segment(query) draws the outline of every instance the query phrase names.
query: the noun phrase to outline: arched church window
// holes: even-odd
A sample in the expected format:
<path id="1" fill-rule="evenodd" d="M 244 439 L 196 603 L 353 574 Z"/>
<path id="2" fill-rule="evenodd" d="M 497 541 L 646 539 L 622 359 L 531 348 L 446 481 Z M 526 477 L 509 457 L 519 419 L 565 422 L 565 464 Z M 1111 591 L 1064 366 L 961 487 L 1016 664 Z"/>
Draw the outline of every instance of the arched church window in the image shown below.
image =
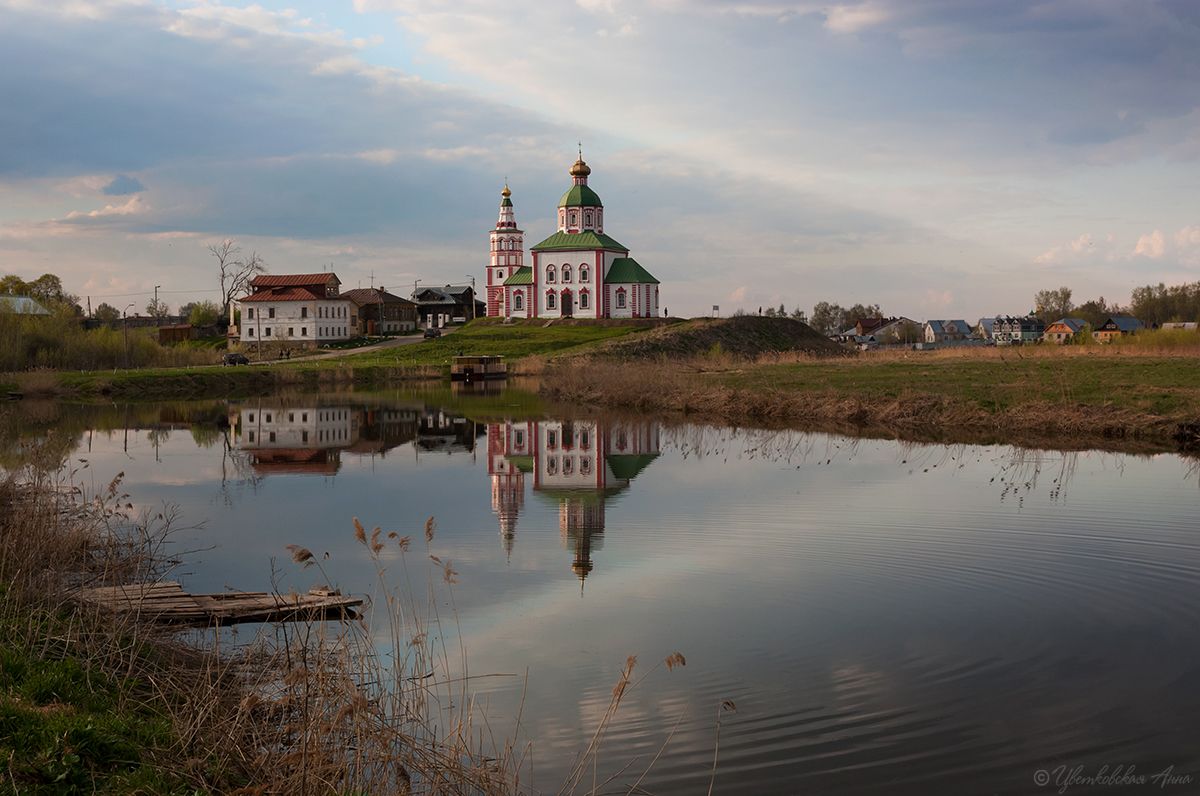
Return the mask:
<path id="1" fill-rule="evenodd" d="M 556 294 L 552 291 L 547 291 L 546 298 L 546 307 L 551 310 L 556 309 Z"/>
<path id="2" fill-rule="evenodd" d="M 571 267 L 565 263 L 562 268 L 562 282 L 567 283 L 571 281 Z"/>
<path id="3" fill-rule="evenodd" d="M 523 297 L 522 293 L 518 292 L 514 294 L 513 301 L 513 305 L 515 310 L 523 310 Z"/>
<path id="4" fill-rule="evenodd" d="M 579 282 L 585 283 L 589 281 L 589 270 L 587 264 L 581 264 L 579 267 Z"/>
<path id="5" fill-rule="evenodd" d="M 578 220 L 577 222 L 578 217 L 577 212 L 573 210 L 569 212 L 569 224 L 573 227 L 577 226 Z"/>
<path id="6" fill-rule="evenodd" d="M 586 211 L 585 216 L 585 225 L 591 226 L 593 222 L 593 215 L 592 211 Z"/>
<path id="7" fill-rule="evenodd" d="M 547 266 L 546 271 L 546 280 L 548 283 L 552 283 L 556 282 L 556 273 L 555 266 L 552 264 Z"/>
<path id="8" fill-rule="evenodd" d="M 585 289 L 580 292 L 579 297 L 579 304 L 582 309 L 587 309 L 589 306 L 589 292 Z"/>
<path id="9" fill-rule="evenodd" d="M 624 289 L 618 289 L 616 293 L 616 307 L 623 309 L 626 307 L 626 293 Z"/>

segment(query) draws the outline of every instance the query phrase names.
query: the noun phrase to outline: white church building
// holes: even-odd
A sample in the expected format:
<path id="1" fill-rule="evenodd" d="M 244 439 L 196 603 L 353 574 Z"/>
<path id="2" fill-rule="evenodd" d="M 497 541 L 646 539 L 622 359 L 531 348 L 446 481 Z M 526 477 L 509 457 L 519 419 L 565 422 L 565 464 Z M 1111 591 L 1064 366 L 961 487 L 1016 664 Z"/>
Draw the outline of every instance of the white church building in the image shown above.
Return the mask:
<path id="1" fill-rule="evenodd" d="M 572 185 L 561 198 L 557 210 L 557 231 L 530 249 L 531 265 L 523 264 L 524 234 L 516 225 L 509 186 L 503 188 L 498 221 L 490 234 L 490 258 L 487 273 L 487 314 L 491 317 L 516 318 L 651 318 L 660 316 L 659 281 L 630 256 L 630 250 L 604 232 L 604 204 L 587 183 L 591 170 L 581 157 L 569 169 Z"/>

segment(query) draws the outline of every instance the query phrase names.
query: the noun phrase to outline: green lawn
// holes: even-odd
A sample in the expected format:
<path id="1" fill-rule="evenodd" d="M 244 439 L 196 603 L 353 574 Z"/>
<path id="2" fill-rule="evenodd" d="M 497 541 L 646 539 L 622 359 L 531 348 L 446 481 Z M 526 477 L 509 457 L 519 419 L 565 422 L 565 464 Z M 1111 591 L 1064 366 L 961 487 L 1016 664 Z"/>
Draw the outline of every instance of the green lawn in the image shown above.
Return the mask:
<path id="1" fill-rule="evenodd" d="M 55 643 L 28 643 L 25 628 L 5 627 L 11 620 L 0 621 L 0 631 L 9 642 L 0 647 L 0 794 L 13 787 L 21 794 L 75 794 L 110 793 L 177 794 L 194 793 L 180 778 L 151 764 L 152 753 L 177 743 L 169 719 L 135 696 L 136 684 L 119 682 L 90 669 L 71 655 L 54 654 Z M 56 640 L 70 635 L 62 619 L 45 617 L 46 628 L 37 637 Z"/>
<path id="2" fill-rule="evenodd" d="M 1116 356 L 1112 355 L 1013 357 L 955 357 L 937 358 L 915 355 L 909 359 L 882 359 L 832 360 L 753 367 L 712 376 L 732 387 L 766 386 L 783 390 L 884 399 L 925 394 L 958 399 L 993 412 L 1033 402 L 1098 405 L 1107 405 L 1161 415 L 1200 413 L 1200 360 L 1190 357 Z"/>
<path id="3" fill-rule="evenodd" d="M 310 363 L 296 362 L 288 367 L 333 367 L 435 365 L 448 365 L 455 355 L 500 355 L 512 360 L 532 355 L 554 355 L 574 351 L 645 330 L 645 325 L 600 325 L 584 324 L 572 325 L 516 324 L 506 325 L 483 320 L 473 322 L 441 337 L 398 347 Z"/>

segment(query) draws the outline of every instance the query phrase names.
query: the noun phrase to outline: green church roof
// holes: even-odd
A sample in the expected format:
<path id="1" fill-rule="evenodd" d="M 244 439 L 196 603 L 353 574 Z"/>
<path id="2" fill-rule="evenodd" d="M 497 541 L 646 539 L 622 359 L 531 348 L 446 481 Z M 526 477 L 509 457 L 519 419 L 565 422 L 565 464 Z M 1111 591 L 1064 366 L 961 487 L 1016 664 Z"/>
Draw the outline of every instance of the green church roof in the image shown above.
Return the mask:
<path id="1" fill-rule="evenodd" d="M 504 197 L 500 203 L 501 207 L 512 207 L 512 203 L 509 197 Z"/>
<path id="2" fill-rule="evenodd" d="M 573 185 L 560 199 L 559 207 L 603 207 L 601 200 L 594 190 L 585 185 Z"/>
<path id="3" fill-rule="evenodd" d="M 604 278 L 605 284 L 625 284 L 636 283 L 659 284 L 659 280 L 654 277 L 632 258 L 628 257 L 614 259 L 610 268 Z"/>
<path id="4" fill-rule="evenodd" d="M 533 284 L 532 267 L 525 266 L 517 269 L 504 281 L 503 285 L 507 286 L 518 285 L 529 285 Z"/>
<path id="5" fill-rule="evenodd" d="M 638 475 L 652 462 L 658 457 L 658 453 L 649 453 L 645 454 L 611 454 L 607 456 L 606 461 L 611 471 L 616 478 L 624 480 L 632 480 Z"/>
<path id="6" fill-rule="evenodd" d="M 614 251 L 628 252 L 628 249 L 609 236 L 591 231 L 586 231 L 578 233 L 569 233 L 560 231 L 552 235 L 538 244 L 532 247 L 531 251 L 563 251 L 603 249 Z"/>

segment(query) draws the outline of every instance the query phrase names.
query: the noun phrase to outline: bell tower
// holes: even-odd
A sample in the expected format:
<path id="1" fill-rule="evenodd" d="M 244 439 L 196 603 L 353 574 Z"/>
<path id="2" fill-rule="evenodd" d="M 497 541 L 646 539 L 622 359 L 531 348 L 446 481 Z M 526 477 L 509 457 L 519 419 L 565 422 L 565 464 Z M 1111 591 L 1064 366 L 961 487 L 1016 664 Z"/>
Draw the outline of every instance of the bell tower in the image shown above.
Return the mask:
<path id="1" fill-rule="evenodd" d="M 489 266 L 487 270 L 486 297 L 488 317 L 501 317 L 505 315 L 503 282 L 523 265 L 523 232 L 516 225 L 510 190 L 506 182 L 502 191 L 497 225 L 489 232 L 490 252 Z"/>

